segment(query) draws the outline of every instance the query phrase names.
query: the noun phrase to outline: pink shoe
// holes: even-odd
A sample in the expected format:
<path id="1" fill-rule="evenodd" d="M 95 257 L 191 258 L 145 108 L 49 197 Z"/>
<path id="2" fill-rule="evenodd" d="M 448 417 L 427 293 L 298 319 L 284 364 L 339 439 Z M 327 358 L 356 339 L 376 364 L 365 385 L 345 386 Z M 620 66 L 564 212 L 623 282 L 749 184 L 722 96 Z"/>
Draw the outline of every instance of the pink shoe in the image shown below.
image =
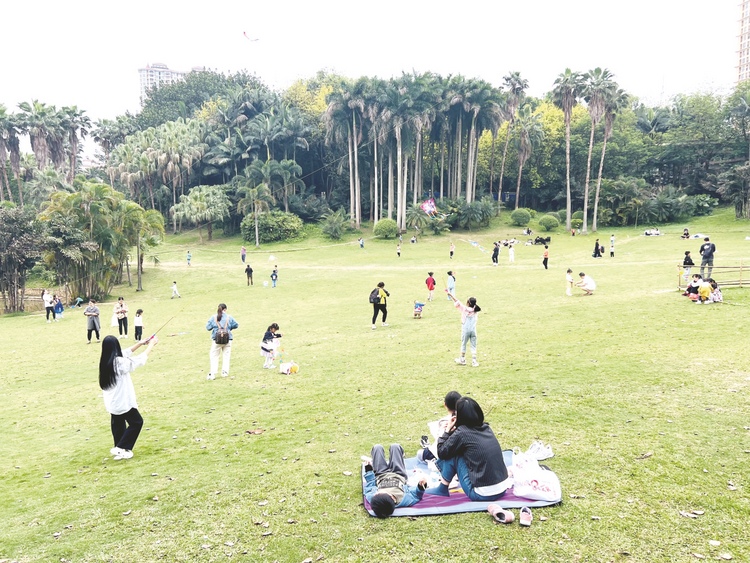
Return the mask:
<path id="1" fill-rule="evenodd" d="M 533 519 L 532 511 L 527 507 L 521 507 L 519 514 L 519 522 L 521 526 L 525 526 L 529 527 Z"/>
<path id="2" fill-rule="evenodd" d="M 497 504 L 492 504 L 488 506 L 488 511 L 493 517 L 496 523 L 503 524 L 508 524 L 514 521 L 514 516 L 512 512 L 505 510 Z"/>

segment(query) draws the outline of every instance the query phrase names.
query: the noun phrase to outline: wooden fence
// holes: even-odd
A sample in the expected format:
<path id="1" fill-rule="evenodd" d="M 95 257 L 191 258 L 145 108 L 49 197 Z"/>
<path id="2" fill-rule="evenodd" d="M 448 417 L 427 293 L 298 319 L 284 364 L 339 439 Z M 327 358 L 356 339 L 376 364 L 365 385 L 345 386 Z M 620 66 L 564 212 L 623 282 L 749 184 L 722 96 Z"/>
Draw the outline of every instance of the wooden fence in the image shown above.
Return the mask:
<path id="1" fill-rule="evenodd" d="M 746 287 L 750 286 L 750 265 L 745 267 L 741 260 L 738 266 L 713 266 L 711 276 L 721 288 L 730 287 Z M 678 289 L 683 290 L 688 286 L 694 274 L 701 274 L 701 268 L 699 264 L 692 266 L 687 282 L 684 277 L 684 268 L 681 265 L 680 270 L 683 273 L 678 275 Z M 708 277 L 708 266 L 705 266 L 704 277 Z"/>

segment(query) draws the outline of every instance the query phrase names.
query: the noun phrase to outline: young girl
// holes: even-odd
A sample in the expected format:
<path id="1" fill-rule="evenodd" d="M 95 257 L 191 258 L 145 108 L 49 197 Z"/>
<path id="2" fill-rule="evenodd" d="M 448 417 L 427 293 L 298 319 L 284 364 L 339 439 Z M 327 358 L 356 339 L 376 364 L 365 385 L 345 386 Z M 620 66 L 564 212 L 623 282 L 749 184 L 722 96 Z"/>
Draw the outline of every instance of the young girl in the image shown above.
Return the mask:
<path id="1" fill-rule="evenodd" d="M 401 244 L 397 245 L 397 255 L 400 259 L 401 254 Z"/>
<path id="2" fill-rule="evenodd" d="M 461 365 L 466 365 L 465 358 L 467 343 L 470 343 L 472 358 L 472 367 L 479 367 L 477 359 L 477 336 L 476 332 L 477 316 L 481 309 L 476 302 L 476 298 L 470 297 L 467 301 L 466 305 L 462 305 L 453 295 L 449 293 L 449 297 L 454 301 L 455 307 L 461 311 L 462 317 L 462 333 L 461 356 L 454 361 Z"/>
<path id="3" fill-rule="evenodd" d="M 448 271 L 447 285 L 448 299 L 451 300 L 451 299 L 456 300 L 453 296 L 455 292 L 455 288 L 456 280 L 453 271 Z"/>
<path id="4" fill-rule="evenodd" d="M 263 368 L 270 369 L 276 368 L 273 362 L 276 355 L 276 350 L 278 346 L 279 342 L 277 339 L 282 337 L 282 333 L 276 333 L 279 329 L 279 324 L 274 323 L 268 327 L 268 328 L 264 335 L 261 345 L 261 355 L 265 357 Z"/>
<path id="5" fill-rule="evenodd" d="M 685 257 L 683 261 L 684 277 L 685 281 L 687 282 L 690 276 L 691 269 L 694 264 L 690 255 L 690 251 L 685 251 Z"/>
<path id="6" fill-rule="evenodd" d="M 574 284 L 574 280 L 572 276 L 572 269 L 568 268 L 566 275 L 566 280 L 567 286 L 566 295 L 568 296 L 572 296 L 572 288 Z"/>
<path id="7" fill-rule="evenodd" d="M 708 301 L 709 303 L 714 302 L 723 302 L 723 297 L 720 288 L 715 280 L 709 278 L 709 282 L 712 289 Z"/>
<path id="8" fill-rule="evenodd" d="M 134 321 L 135 333 L 135 340 L 140 341 L 142 337 L 142 333 L 144 325 L 143 324 L 143 316 L 142 318 L 143 310 L 138 308 Z"/>
<path id="9" fill-rule="evenodd" d="M 55 295 L 53 295 L 54 311 L 56 316 L 56 320 L 62 319 L 64 315 L 64 306 L 61 300 Z"/>
<path id="10" fill-rule="evenodd" d="M 111 426 L 114 442 L 114 446 L 110 451 L 115 460 L 129 459 L 133 457 L 133 448 L 143 425 L 143 419 L 139 413 L 133 384 L 130 375 L 136 368 L 145 365 L 148 355 L 159 340 L 155 337 L 151 339 L 145 353 L 133 358 L 132 353 L 143 345 L 140 342 L 129 348 L 122 350 L 118 339 L 112 335 L 104 337 L 99 369 L 99 385 L 102 390 L 105 407 L 111 416 Z"/>

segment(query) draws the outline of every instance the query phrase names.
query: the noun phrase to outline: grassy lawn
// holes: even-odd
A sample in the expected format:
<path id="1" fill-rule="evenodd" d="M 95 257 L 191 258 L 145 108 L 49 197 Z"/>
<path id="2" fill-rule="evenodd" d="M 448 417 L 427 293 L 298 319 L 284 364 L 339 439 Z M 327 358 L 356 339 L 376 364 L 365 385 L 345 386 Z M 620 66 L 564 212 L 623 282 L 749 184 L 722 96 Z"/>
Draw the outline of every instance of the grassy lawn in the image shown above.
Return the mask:
<path id="1" fill-rule="evenodd" d="M 417 245 L 405 243 L 397 260 L 394 241 L 367 240 L 363 251 L 352 236 L 342 246 L 314 236 L 297 243 L 266 245 L 258 254 L 246 243 L 256 285 L 247 288 L 239 254 L 240 238 L 198 244 L 197 233 L 168 236 L 159 266 L 146 265 L 142 294 L 124 284 L 101 309 L 105 335 L 116 295 L 124 295 L 132 313 L 143 307 L 147 335 L 170 319 L 148 364 L 132 374 L 145 426 L 131 460 L 113 462 L 109 421 L 97 383 L 100 346 L 86 344 L 83 310 L 66 312 L 64 321 L 47 325 L 41 315 L 0 317 L 0 390 L 6 402 L 1 412 L 0 560 L 23 561 L 318 561 L 685 561 L 731 554 L 735 561 L 750 561 L 750 507 L 747 484 L 750 445 L 748 325 L 749 289 L 726 289 L 725 303 L 699 307 L 676 292 L 677 264 L 688 249 L 698 263 L 700 241 L 680 241 L 683 224 L 667 226 L 663 237 L 641 237 L 641 229 L 602 229 L 605 259 L 591 258 L 594 236 L 570 238 L 562 229 L 552 235 L 549 271 L 541 267 L 541 246 L 518 246 L 512 266 L 504 248 L 498 268 L 469 239 L 491 248 L 491 241 L 521 233 L 499 219 L 489 231 L 423 237 Z M 531 528 L 496 526 L 486 513 L 377 521 L 360 507 L 359 457 L 377 443 L 399 442 L 412 457 L 428 422 L 441 412 L 443 395 L 452 388 L 472 395 L 483 406 L 503 448 L 526 447 L 537 438 L 551 444 L 556 455 L 546 463 L 561 477 L 564 503 L 535 511 Z M 709 234 L 717 246 L 716 265 L 750 263 L 750 227 L 724 208 L 714 216 L 692 220 L 689 230 Z M 457 297 L 476 296 L 483 310 L 478 324 L 480 368 L 455 365 L 460 341 L 460 318 L 441 293 L 448 269 L 457 270 Z M 235 331 L 230 378 L 207 381 L 209 334 L 203 327 L 222 301 L 241 326 Z M 259 341 L 270 323 L 280 324 L 286 356 L 302 367 L 293 377 L 261 369 Z M 371 329 L 368 294 L 379 280 L 390 290 L 388 328 Z M 590 274 L 599 285 L 594 297 L 565 297 L 565 270 Z M 431 269 L 438 281 L 437 299 L 426 305 L 422 320 L 412 320 L 413 301 L 426 298 L 424 280 Z M 264 287 L 274 263 L 279 265 L 278 288 Z M 183 299 L 170 300 L 172 280 L 176 280 Z M 609 235 L 616 235 L 616 258 L 609 258 Z M 447 259 L 451 239 L 457 245 L 454 260 Z M 188 269 L 183 256 L 191 249 L 194 265 Z M 705 512 L 695 519 L 679 515 L 693 510 Z M 244 433 L 262 427 L 262 436 Z"/>

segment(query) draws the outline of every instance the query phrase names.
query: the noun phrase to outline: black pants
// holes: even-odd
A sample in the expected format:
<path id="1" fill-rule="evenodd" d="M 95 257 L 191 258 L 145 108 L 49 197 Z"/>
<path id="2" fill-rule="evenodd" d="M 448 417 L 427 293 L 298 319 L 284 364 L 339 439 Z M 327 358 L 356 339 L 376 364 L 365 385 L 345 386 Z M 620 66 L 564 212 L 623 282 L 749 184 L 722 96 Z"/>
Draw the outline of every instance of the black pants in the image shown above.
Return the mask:
<path id="1" fill-rule="evenodd" d="M 386 304 L 373 304 L 374 314 L 373 312 L 372 324 L 375 325 L 377 317 L 379 312 L 382 311 L 382 322 L 385 323 L 387 316 L 387 308 Z"/>
<path id="2" fill-rule="evenodd" d="M 52 316 L 53 320 L 57 319 L 53 307 L 46 307 L 46 320 L 50 321 L 49 320 L 50 313 L 52 313 Z"/>
<path id="3" fill-rule="evenodd" d="M 548 269 L 548 258 L 545 257 L 543 260 L 543 264 L 545 269 Z"/>
<path id="4" fill-rule="evenodd" d="M 128 321 L 127 317 L 120 319 L 118 317 L 119 334 L 123 336 L 123 328 L 124 330 L 124 335 L 127 336 L 128 332 Z"/>
<path id="5" fill-rule="evenodd" d="M 496 264 L 498 263 L 498 255 L 494 254 L 492 256 L 492 262 Z"/>
<path id="6" fill-rule="evenodd" d="M 252 274 L 248 274 L 250 275 L 247 275 L 248 285 L 253 285 L 253 281 Z"/>
<path id="7" fill-rule="evenodd" d="M 90 343 L 91 339 L 92 332 L 95 332 L 98 341 L 100 339 L 100 335 L 98 330 L 94 329 L 88 329 L 88 340 Z"/>
<path id="8" fill-rule="evenodd" d="M 129 411 L 120 415 L 111 414 L 111 428 L 114 440 L 114 446 L 127 450 L 132 450 L 137 440 L 143 425 L 143 420 L 137 409 L 134 408 Z"/>
<path id="9" fill-rule="evenodd" d="M 135 329 L 135 339 L 136 341 L 140 341 L 142 337 L 142 333 L 143 327 L 139 326 L 136 326 Z"/>

